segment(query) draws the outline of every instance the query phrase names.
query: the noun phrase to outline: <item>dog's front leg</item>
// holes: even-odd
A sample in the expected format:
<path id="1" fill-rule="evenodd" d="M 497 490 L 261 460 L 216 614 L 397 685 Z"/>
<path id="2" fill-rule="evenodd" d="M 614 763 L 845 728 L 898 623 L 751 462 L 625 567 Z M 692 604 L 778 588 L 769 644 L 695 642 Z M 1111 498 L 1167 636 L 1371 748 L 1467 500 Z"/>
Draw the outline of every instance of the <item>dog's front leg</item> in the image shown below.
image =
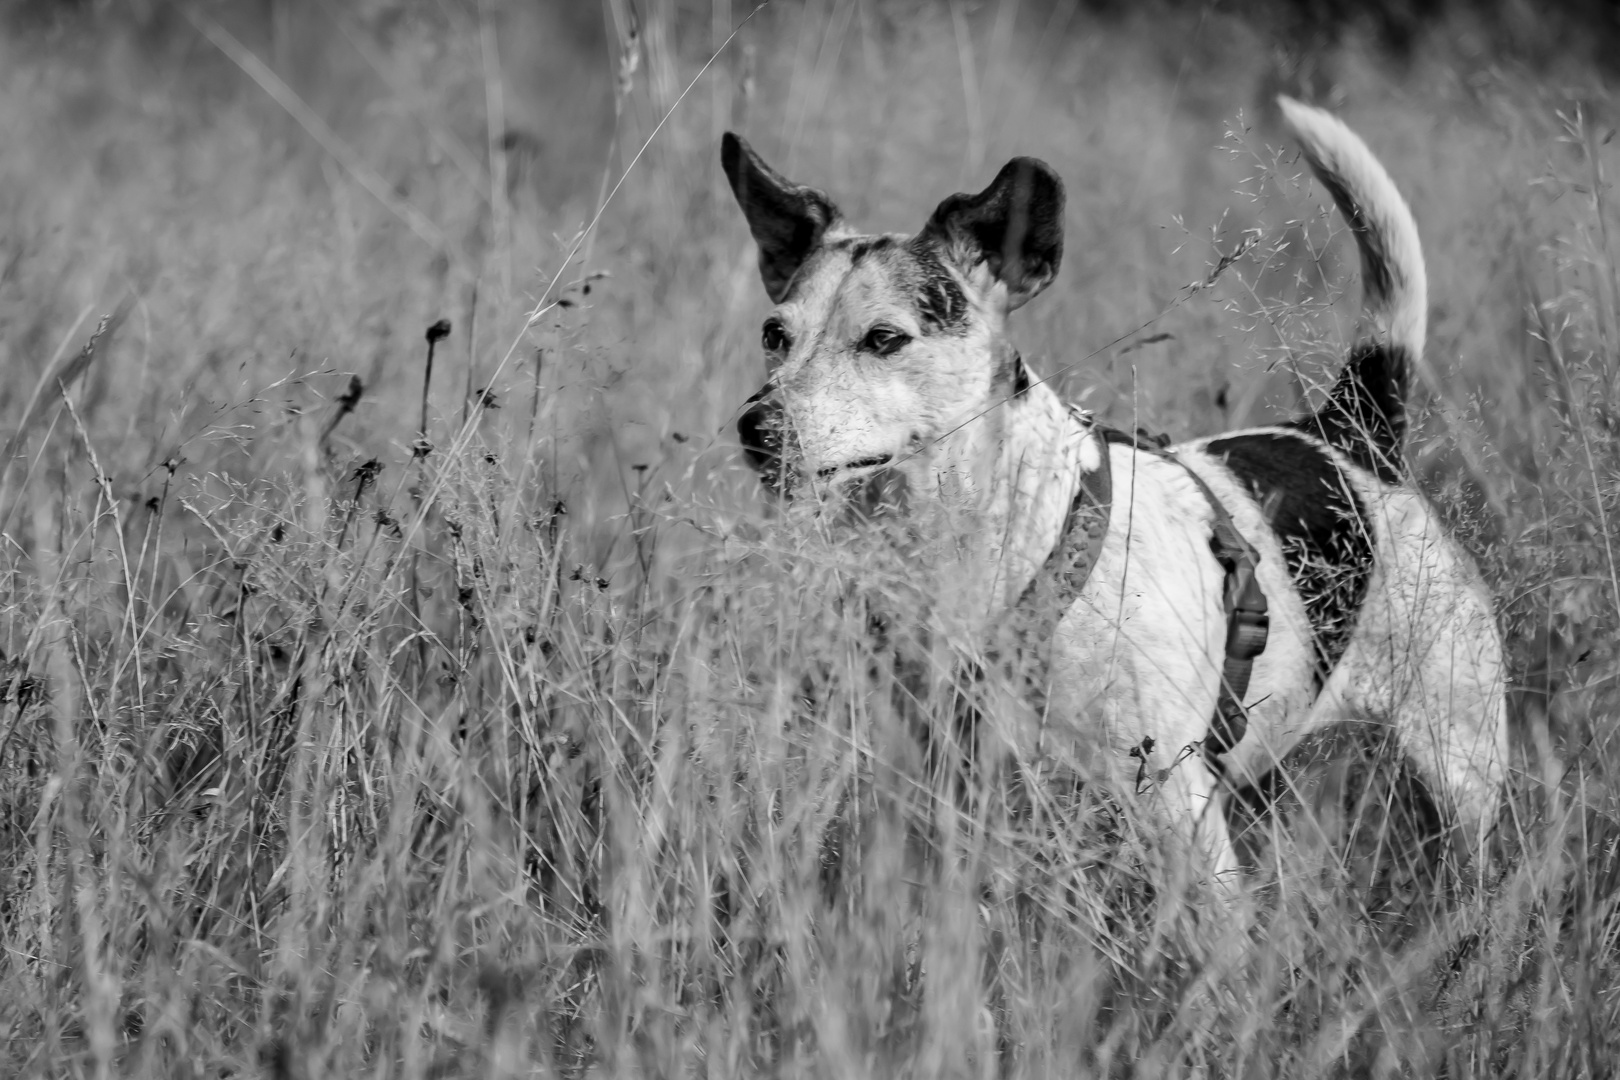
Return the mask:
<path id="1" fill-rule="evenodd" d="M 1051 660 L 1052 703 L 1042 754 L 1071 755 L 1080 772 L 1104 781 L 1144 814 L 1142 824 L 1161 840 L 1167 870 L 1195 873 L 1228 894 L 1238 889 L 1237 863 L 1219 804 L 1219 781 L 1199 751 L 1216 708 L 1227 621 L 1221 600 L 1224 572 L 1209 550 L 1207 532 L 1194 515 L 1206 506 L 1196 490 L 1184 501 L 1178 488 L 1154 485 L 1149 497 L 1129 502 L 1124 523 L 1118 506 L 1108 539 L 1086 587 L 1055 630 Z"/>
<path id="2" fill-rule="evenodd" d="M 1142 824 L 1155 840 L 1170 880 L 1181 878 L 1186 885 L 1207 880 L 1222 896 L 1234 896 L 1240 887 L 1237 861 L 1220 804 L 1220 784 L 1200 750 L 1215 700 L 1214 684 L 1205 687 L 1202 672 L 1187 664 L 1177 680 L 1121 681 L 1103 689 L 1087 712 L 1093 725 L 1100 719 L 1103 737 L 1099 758 L 1109 772 L 1109 783 L 1142 817 Z M 1210 712 L 1198 708 L 1207 698 Z M 1193 702 L 1169 700 L 1190 697 Z"/>
<path id="3" fill-rule="evenodd" d="M 1135 642 L 1122 635 L 1096 635 L 1087 643 L 1071 628 L 1057 638 L 1051 701 L 1038 731 L 1022 750 L 1058 774 L 1072 774 L 1087 783 L 1102 783 L 1136 814 L 1149 846 L 1159 851 L 1168 876 L 1208 880 L 1225 896 L 1239 890 L 1237 862 L 1220 805 L 1220 783 L 1200 750 L 1216 703 L 1218 670 L 1197 660 L 1210 654 L 1179 640 L 1171 648 L 1160 634 Z"/>
<path id="4" fill-rule="evenodd" d="M 1175 838 L 1171 849 L 1164 852 L 1168 868 L 1206 879 L 1221 898 L 1232 899 L 1241 893 L 1241 874 L 1222 809 L 1219 781 L 1207 765 L 1196 744 L 1162 747 L 1149 735 L 1123 752 L 1129 762 L 1127 783 L 1157 836 Z M 1191 860 L 1181 857 L 1190 852 Z"/>

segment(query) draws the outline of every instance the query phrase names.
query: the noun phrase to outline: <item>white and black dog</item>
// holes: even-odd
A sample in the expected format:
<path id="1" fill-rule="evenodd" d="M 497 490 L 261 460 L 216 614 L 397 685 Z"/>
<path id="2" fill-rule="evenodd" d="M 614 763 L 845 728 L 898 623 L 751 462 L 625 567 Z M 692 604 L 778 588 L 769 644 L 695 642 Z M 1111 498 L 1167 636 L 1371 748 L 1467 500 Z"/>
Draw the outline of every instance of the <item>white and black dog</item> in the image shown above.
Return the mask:
<path id="1" fill-rule="evenodd" d="M 1081 572 L 1050 625 L 1049 683 L 1039 719 L 1002 726 L 1007 752 L 1042 773 L 1049 766 L 1159 777 L 1146 803 L 1160 826 L 1206 850 L 1218 881 L 1236 867 L 1224 817 L 1213 803 L 1225 790 L 1254 784 L 1309 733 L 1340 720 L 1384 723 L 1477 851 L 1494 818 L 1506 763 L 1504 656 L 1490 598 L 1473 563 L 1447 535 L 1435 512 L 1404 478 L 1401 460 L 1409 370 L 1425 344 L 1427 276 L 1414 220 L 1392 181 L 1359 137 L 1331 115 L 1284 98 L 1280 106 L 1312 169 L 1353 229 L 1362 261 L 1363 320 L 1344 367 L 1321 409 L 1292 421 L 1161 448 L 1115 436 L 1032 379 L 1006 334 L 1006 316 L 1045 289 L 1059 270 L 1064 228 L 1064 186 L 1045 162 L 1017 157 L 979 194 L 947 197 L 915 236 L 858 234 L 823 192 L 787 181 L 733 134 L 724 136 L 721 162 L 758 246 L 763 284 L 775 305 L 762 330 L 770 377 L 738 424 L 744 447 L 773 489 L 828 491 L 877 474 L 901 478 L 904 490 L 967 505 L 973 527 L 954 540 L 947 579 L 986 629 L 1007 618 L 1072 542 L 1076 510 L 1091 496 L 1107 505 Z M 1269 623 L 1233 672 L 1235 629 L 1246 588 Z M 1224 713 L 1237 723 L 1213 740 Z"/>

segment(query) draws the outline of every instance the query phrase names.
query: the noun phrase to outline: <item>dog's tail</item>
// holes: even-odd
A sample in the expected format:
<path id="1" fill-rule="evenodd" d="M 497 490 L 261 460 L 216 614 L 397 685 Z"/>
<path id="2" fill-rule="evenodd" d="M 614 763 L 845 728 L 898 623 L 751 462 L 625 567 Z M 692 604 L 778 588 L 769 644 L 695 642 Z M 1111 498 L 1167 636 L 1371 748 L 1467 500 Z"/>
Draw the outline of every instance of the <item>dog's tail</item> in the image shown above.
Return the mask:
<path id="1" fill-rule="evenodd" d="M 1405 404 L 1412 366 L 1422 354 L 1426 330 L 1427 298 L 1426 270 L 1415 221 L 1392 180 L 1362 140 L 1334 116 L 1286 97 L 1278 98 L 1284 117 L 1300 142 L 1306 160 L 1351 227 L 1360 253 L 1363 291 L 1363 319 L 1347 361 L 1322 407 L 1297 425 L 1321 437 L 1361 465 L 1389 481 L 1397 478 L 1406 423 Z"/>

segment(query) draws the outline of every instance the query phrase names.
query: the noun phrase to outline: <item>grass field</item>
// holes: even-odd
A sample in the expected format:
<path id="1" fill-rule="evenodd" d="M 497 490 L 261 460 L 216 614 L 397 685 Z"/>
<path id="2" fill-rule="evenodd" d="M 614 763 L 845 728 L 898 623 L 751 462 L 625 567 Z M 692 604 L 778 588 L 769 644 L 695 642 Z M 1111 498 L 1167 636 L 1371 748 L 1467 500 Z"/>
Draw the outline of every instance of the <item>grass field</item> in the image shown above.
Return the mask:
<path id="1" fill-rule="evenodd" d="M 1475 25 L 1453 17 L 1397 61 L 1357 33 L 1311 50 L 1280 48 L 1263 25 L 1208 8 L 1099 15 L 1063 3 L 782 2 L 752 17 L 741 0 L 584 4 L 269 3 L 0 8 L 0 435 L 0 1071 L 8 1076 L 517 1077 L 1613 1076 L 1620 1057 L 1620 273 L 1615 266 L 1617 111 L 1600 69 L 1494 62 Z M 1298 174 L 1269 101 L 1281 89 L 1329 103 L 1369 140 L 1411 201 L 1426 243 L 1433 310 L 1408 461 L 1492 582 L 1513 661 L 1513 776 L 1487 881 L 1455 874 L 1432 837 L 1426 800 L 1368 732 L 1347 732 L 1286 764 L 1276 806 L 1234 810 L 1256 871 L 1249 934 L 1156 861 L 1155 840 L 1109 792 L 1035 793 L 1032 811 L 967 817 L 926 767 L 917 731 L 949 721 L 948 670 L 906 682 L 860 611 L 924 612 L 921 586 L 877 544 L 832 542 L 769 513 L 735 446 L 734 417 L 763 377 L 756 254 L 718 168 L 719 134 L 736 128 L 791 177 L 825 188 L 866 228 L 914 230 L 944 194 L 980 188 L 1013 153 L 1044 157 L 1068 183 L 1068 254 L 1055 286 L 1014 320 L 1014 339 L 1038 372 L 1112 422 L 1193 436 L 1287 414 L 1334 363 L 1356 312 L 1353 249 Z"/>

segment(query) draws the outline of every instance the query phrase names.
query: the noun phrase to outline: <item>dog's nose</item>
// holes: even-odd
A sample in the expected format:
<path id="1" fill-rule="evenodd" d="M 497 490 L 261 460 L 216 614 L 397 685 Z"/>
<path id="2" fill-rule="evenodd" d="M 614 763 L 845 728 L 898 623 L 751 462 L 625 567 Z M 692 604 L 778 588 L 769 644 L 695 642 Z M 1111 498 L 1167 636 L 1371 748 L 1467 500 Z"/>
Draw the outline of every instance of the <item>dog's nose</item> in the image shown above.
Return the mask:
<path id="1" fill-rule="evenodd" d="M 782 489 L 785 464 L 782 454 L 784 417 L 781 405 L 762 391 L 751 399 L 752 403 L 739 419 L 737 424 L 739 436 L 750 463 L 760 474 L 767 486 L 778 490 Z"/>

